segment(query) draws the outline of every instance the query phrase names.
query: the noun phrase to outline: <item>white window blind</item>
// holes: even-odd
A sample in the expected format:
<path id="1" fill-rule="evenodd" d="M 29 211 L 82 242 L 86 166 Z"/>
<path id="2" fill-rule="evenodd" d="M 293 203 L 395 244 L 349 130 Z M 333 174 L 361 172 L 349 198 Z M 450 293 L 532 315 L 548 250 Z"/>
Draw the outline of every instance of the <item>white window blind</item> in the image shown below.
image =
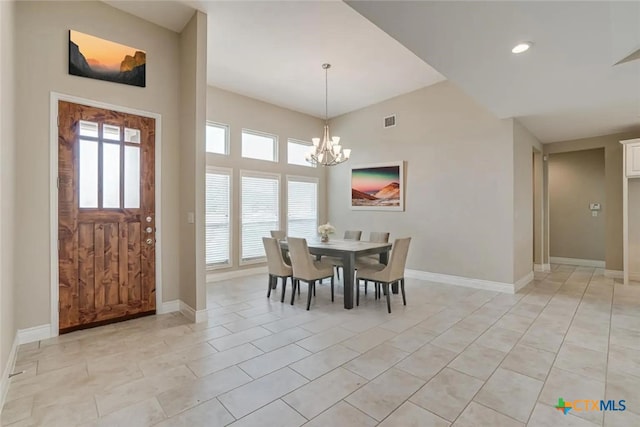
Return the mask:
<path id="1" fill-rule="evenodd" d="M 277 136 L 252 131 L 242 130 L 242 157 L 270 161 L 277 161 Z"/>
<path id="2" fill-rule="evenodd" d="M 305 158 L 307 154 L 310 150 L 312 143 L 308 142 L 300 141 L 292 139 L 288 139 L 288 151 L 287 155 L 288 159 L 288 164 L 304 166 L 311 167 L 316 167 L 311 163 L 307 162 Z"/>
<path id="3" fill-rule="evenodd" d="M 206 261 L 207 267 L 212 268 L 230 265 L 230 241 L 231 237 L 230 230 L 230 205 L 231 173 L 209 169 L 206 174 Z"/>
<path id="4" fill-rule="evenodd" d="M 206 128 L 206 151 L 210 153 L 222 154 L 226 155 L 229 154 L 228 144 L 229 136 L 229 126 L 208 122 Z"/>
<path id="5" fill-rule="evenodd" d="M 287 234 L 288 236 L 305 238 L 309 240 L 317 238 L 317 225 L 318 212 L 317 199 L 318 185 L 317 180 L 288 178 L 288 187 Z"/>
<path id="6" fill-rule="evenodd" d="M 242 173 L 241 181 L 241 260 L 245 262 L 265 258 L 262 237 L 270 237 L 270 231 L 279 229 L 279 177 L 275 175 Z"/>

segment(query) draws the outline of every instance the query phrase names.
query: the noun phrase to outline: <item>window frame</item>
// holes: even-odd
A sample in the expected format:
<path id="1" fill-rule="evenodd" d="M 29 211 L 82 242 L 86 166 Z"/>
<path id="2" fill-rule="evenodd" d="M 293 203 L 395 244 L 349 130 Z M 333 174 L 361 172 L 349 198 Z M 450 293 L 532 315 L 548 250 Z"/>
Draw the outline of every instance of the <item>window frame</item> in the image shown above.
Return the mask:
<path id="1" fill-rule="evenodd" d="M 221 153 L 211 152 L 206 150 L 206 128 L 205 131 L 205 153 L 209 154 L 221 156 L 230 156 L 230 126 L 222 123 L 209 120 L 206 121 L 206 126 L 209 126 L 221 128 L 225 130 L 225 153 Z"/>
<path id="2" fill-rule="evenodd" d="M 274 173 L 251 170 L 240 169 L 239 174 L 239 204 L 238 227 L 238 265 L 240 266 L 256 264 L 261 264 L 266 262 L 266 256 L 247 260 L 243 259 L 243 248 L 242 244 L 243 240 L 243 188 L 242 181 L 243 177 L 247 177 L 269 179 L 273 179 L 277 180 L 277 184 L 278 194 L 277 192 L 278 201 L 277 205 L 278 211 L 278 229 L 280 229 L 282 222 L 282 181 L 280 173 Z"/>
<path id="3" fill-rule="evenodd" d="M 316 184 L 316 224 L 315 226 L 316 232 L 319 225 L 320 219 L 320 181 L 318 177 L 305 176 L 297 175 L 292 175 L 286 174 L 286 208 L 285 229 L 288 236 L 289 230 L 288 228 L 289 224 L 289 187 L 288 185 L 290 181 L 299 182 L 305 182 L 312 183 Z"/>
<path id="4" fill-rule="evenodd" d="M 257 131 L 245 128 L 242 128 L 241 132 L 240 149 L 240 156 L 242 159 L 246 159 L 274 163 L 279 163 L 279 139 L 278 135 L 260 131 Z M 273 140 L 273 160 L 263 159 L 251 157 L 247 157 L 243 155 L 244 141 L 244 133 L 251 135 L 262 137 L 269 138 Z"/>
<path id="5" fill-rule="evenodd" d="M 234 219 L 233 198 L 234 188 L 233 184 L 234 178 L 233 168 L 229 168 L 207 165 L 206 167 L 205 174 L 209 173 L 218 174 L 225 174 L 229 176 L 229 234 L 228 238 L 229 246 L 229 259 L 227 263 L 222 263 L 210 265 L 206 263 L 206 174 L 205 177 L 205 265 L 206 271 L 213 271 L 223 269 L 232 268 L 234 264 L 234 250 L 233 239 L 235 223 Z"/>
<path id="6" fill-rule="evenodd" d="M 305 161 L 305 164 L 291 163 L 289 160 L 289 155 L 290 153 L 289 148 L 289 144 L 294 144 L 301 145 L 305 146 L 309 148 L 313 147 L 313 143 L 311 142 L 293 138 L 287 138 L 287 165 L 313 168 L 317 168 L 317 164 L 310 163 Z"/>

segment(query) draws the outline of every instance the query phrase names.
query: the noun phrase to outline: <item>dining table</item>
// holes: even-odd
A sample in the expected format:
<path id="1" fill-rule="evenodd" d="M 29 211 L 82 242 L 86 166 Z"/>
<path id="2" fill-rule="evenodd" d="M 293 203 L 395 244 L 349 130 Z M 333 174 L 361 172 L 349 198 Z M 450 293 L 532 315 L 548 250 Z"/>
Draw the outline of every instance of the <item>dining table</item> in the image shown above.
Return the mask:
<path id="1" fill-rule="evenodd" d="M 332 239 L 327 242 L 323 242 L 320 239 L 316 240 L 306 240 L 310 254 L 314 255 L 318 258 L 325 256 L 339 257 L 342 261 L 343 265 L 344 309 L 352 309 L 354 305 L 354 282 L 356 267 L 356 258 L 362 256 L 378 254 L 380 263 L 387 264 L 390 251 L 392 247 L 392 243 L 377 243 L 352 240 Z M 281 248 L 288 251 L 288 245 L 286 239 L 280 241 Z"/>

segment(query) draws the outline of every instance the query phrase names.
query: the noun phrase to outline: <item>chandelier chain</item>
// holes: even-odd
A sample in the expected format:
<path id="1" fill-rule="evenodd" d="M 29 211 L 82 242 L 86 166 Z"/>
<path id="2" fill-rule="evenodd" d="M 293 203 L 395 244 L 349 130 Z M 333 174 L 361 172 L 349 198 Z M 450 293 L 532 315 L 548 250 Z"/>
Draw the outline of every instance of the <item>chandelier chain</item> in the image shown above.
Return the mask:
<path id="1" fill-rule="evenodd" d="M 325 119 L 324 130 L 322 140 L 319 138 L 313 138 L 313 145 L 310 151 L 305 157 L 308 162 L 314 165 L 329 166 L 333 166 L 344 162 L 350 158 L 351 149 L 343 149 L 339 142 L 340 138 L 330 136 L 328 120 L 328 69 L 332 66 L 328 63 L 323 63 L 322 67 L 325 71 Z"/>

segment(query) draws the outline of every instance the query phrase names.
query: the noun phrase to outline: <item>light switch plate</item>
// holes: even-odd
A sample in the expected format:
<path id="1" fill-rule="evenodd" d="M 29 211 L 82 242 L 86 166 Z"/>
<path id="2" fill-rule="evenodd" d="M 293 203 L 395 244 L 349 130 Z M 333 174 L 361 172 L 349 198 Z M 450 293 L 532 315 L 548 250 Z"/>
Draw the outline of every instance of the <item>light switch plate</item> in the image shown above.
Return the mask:
<path id="1" fill-rule="evenodd" d="M 188 212 L 187 215 L 187 222 L 190 224 L 194 224 L 195 222 L 195 217 L 194 212 Z"/>

